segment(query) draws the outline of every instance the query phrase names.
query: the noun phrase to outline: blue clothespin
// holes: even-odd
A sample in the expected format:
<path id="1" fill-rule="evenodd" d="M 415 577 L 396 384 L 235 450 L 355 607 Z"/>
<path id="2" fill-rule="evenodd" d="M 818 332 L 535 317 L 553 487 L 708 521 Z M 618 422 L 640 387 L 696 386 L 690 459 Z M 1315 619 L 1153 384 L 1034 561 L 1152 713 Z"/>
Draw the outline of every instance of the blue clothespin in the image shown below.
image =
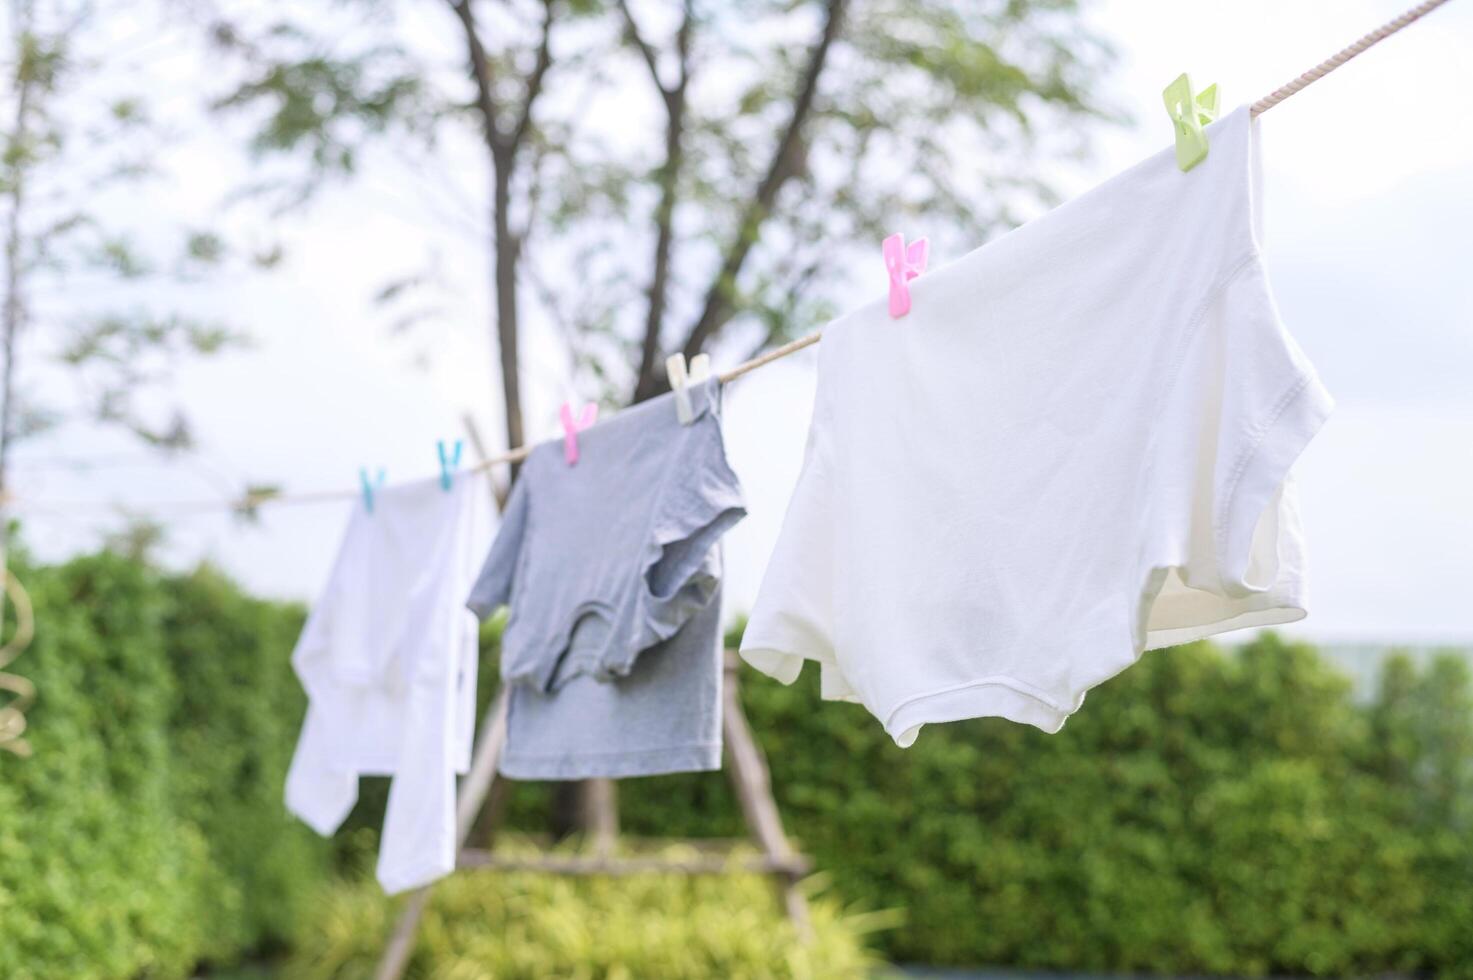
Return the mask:
<path id="1" fill-rule="evenodd" d="M 441 475 L 441 485 L 444 490 L 450 490 L 452 486 L 453 472 L 459 465 L 463 446 L 462 440 L 456 440 L 451 453 L 447 454 L 445 441 L 439 440 L 437 444 Z"/>
<path id="2" fill-rule="evenodd" d="M 1207 157 L 1208 141 L 1203 129 L 1206 124 L 1216 119 L 1219 113 L 1219 96 L 1216 83 L 1199 93 L 1194 93 L 1189 77 L 1184 73 L 1167 86 L 1163 93 L 1166 109 L 1174 127 L 1176 156 L 1179 168 L 1186 173 Z"/>
<path id="3" fill-rule="evenodd" d="M 366 468 L 360 468 L 359 472 L 361 489 L 365 510 L 371 514 L 374 508 L 374 491 L 383 486 L 386 475 L 385 468 L 379 468 L 375 479 L 371 482 Z"/>

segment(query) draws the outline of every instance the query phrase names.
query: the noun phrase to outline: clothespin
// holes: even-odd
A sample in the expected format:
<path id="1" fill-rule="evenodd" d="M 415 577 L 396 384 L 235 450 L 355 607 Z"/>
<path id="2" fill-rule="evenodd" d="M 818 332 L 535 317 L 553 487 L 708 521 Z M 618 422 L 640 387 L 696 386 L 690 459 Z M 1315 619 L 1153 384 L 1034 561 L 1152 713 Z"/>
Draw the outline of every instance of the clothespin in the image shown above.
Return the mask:
<path id="1" fill-rule="evenodd" d="M 454 443 L 452 452 L 447 453 L 445 440 L 437 441 L 437 447 L 440 469 L 440 480 L 442 488 L 447 491 L 451 489 L 453 480 L 453 472 L 459 466 L 463 445 L 462 440 L 457 439 Z"/>
<path id="2" fill-rule="evenodd" d="M 688 374 L 684 353 L 676 353 L 666 359 L 667 376 L 674 396 L 677 418 L 682 425 L 689 425 L 695 416 L 690 398 L 689 387 L 705 380 L 710 377 L 710 358 L 708 354 L 699 354 L 691 359 Z"/>
<path id="3" fill-rule="evenodd" d="M 593 425 L 597 419 L 598 409 L 596 403 L 585 403 L 579 417 L 575 419 L 571 400 L 561 406 L 560 417 L 564 432 L 565 460 L 570 465 L 577 464 L 579 457 L 577 434 Z"/>
<path id="4" fill-rule="evenodd" d="M 362 496 L 366 512 L 372 514 L 374 507 L 374 491 L 383 486 L 386 475 L 385 469 L 381 467 L 377 472 L 376 477 L 371 483 L 367 468 L 360 468 L 359 474 Z"/>
<path id="5" fill-rule="evenodd" d="M 1178 166 L 1185 173 L 1207 157 L 1209 146 L 1203 127 L 1217 118 L 1219 111 L 1219 95 L 1216 84 L 1194 95 L 1189 75 L 1183 73 L 1164 89 L 1163 95 L 1168 115 L 1172 121 L 1175 133 L 1175 146 Z"/>
<path id="6" fill-rule="evenodd" d="M 906 315 L 910 311 L 911 302 L 908 283 L 925 271 L 928 258 L 928 241 L 923 237 L 906 246 L 903 234 L 897 233 L 884 238 L 882 245 L 882 252 L 889 279 L 889 312 L 893 319 Z"/>

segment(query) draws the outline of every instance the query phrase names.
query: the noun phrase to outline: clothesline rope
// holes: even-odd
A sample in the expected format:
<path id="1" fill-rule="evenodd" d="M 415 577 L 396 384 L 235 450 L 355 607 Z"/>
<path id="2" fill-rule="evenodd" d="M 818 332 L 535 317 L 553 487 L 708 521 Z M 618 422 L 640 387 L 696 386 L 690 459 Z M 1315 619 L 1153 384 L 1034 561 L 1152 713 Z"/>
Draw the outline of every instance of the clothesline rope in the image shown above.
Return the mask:
<path id="1" fill-rule="evenodd" d="M 1256 116 L 1278 104 L 1334 70 L 1381 41 L 1399 31 L 1448 1 L 1444 0 L 1427 0 L 1383 25 L 1257 101 L 1250 106 L 1250 115 Z"/>
<path id="2" fill-rule="evenodd" d="M 1250 115 L 1257 116 L 1288 98 L 1388 37 L 1418 20 L 1449 0 L 1427 0 L 1378 28 L 1250 105 Z M 264 505 L 307 504 L 351 500 L 358 496 L 357 491 L 318 491 L 297 494 L 247 493 L 234 501 L 202 500 L 131 504 L 126 506 L 166 510 L 204 512 L 218 510 L 248 511 Z M 729 383 L 751 372 L 815 344 L 821 340 L 822 331 L 818 330 L 773 349 L 721 373 L 719 377 L 722 383 Z M 486 472 L 497 466 L 519 462 L 529 455 L 534 446 L 524 445 L 484 460 L 476 465 L 466 468 L 465 472 Z M 105 502 L 77 501 L 72 502 L 46 501 L 46 506 L 110 508 L 114 505 Z M 26 504 L 26 499 L 0 495 L 0 504 Z"/>

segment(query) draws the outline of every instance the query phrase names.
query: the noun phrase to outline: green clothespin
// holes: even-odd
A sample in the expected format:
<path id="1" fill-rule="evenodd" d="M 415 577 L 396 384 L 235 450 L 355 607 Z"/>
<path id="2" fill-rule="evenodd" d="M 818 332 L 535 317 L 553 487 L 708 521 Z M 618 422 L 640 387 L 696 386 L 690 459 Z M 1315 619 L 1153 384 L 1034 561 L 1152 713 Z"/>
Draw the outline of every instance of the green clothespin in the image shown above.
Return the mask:
<path id="1" fill-rule="evenodd" d="M 1219 98 L 1216 83 L 1194 95 L 1189 77 L 1185 72 L 1167 86 L 1163 93 L 1167 112 L 1174 126 L 1177 163 L 1184 173 L 1205 159 L 1208 153 L 1208 141 L 1203 129 L 1204 125 L 1216 119 L 1219 111 Z"/>

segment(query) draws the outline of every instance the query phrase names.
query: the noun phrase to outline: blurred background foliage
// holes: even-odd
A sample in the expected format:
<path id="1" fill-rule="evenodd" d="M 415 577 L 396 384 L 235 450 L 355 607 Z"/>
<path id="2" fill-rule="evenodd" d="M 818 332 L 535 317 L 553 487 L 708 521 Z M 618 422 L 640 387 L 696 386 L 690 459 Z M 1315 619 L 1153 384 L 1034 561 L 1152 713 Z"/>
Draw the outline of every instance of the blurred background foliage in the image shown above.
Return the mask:
<path id="1" fill-rule="evenodd" d="M 828 881 L 816 904 L 821 958 L 782 940 L 786 926 L 763 880 L 570 882 L 525 875 L 469 875 L 440 889 L 415 961 L 424 976 L 854 975 L 873 953 L 900 962 L 1168 973 L 1473 976 L 1473 686 L 1466 660 L 1450 654 L 1423 668 L 1392 658 L 1370 703 L 1353 702 L 1345 679 L 1310 648 L 1266 635 L 1234 653 L 1206 643 L 1155 653 L 1090 695 L 1087 706 L 1053 737 L 996 719 L 929 727 L 913 749 L 900 751 L 858 706 L 820 703 L 811 677 L 789 688 L 744 672 L 744 704 L 770 763 L 784 820 Z M 0 969 L 5 977 L 174 977 L 252 957 L 284 961 L 290 975 L 359 976 L 381 940 L 390 908 L 367 876 L 383 806 L 382 783 L 367 780 L 358 808 L 334 841 L 320 841 L 286 815 L 279 795 L 304 704 L 288 663 L 302 609 L 250 598 L 209 568 L 178 576 L 108 551 L 47 568 L 16 558 L 35 600 L 39 627 L 28 661 L 42 695 L 32 712 L 33 758 L 0 757 Z M 630 836 L 740 836 L 741 816 L 721 773 L 622 782 L 621 817 Z M 551 793 L 547 784 L 514 784 L 507 817 L 515 829 L 543 830 Z M 496 630 L 487 630 L 482 697 L 494 686 Z"/>
<path id="2" fill-rule="evenodd" d="M 286 947 L 330 865 L 331 851 L 283 811 L 280 793 L 304 703 L 287 658 L 302 618 L 300 610 L 251 599 L 211 570 L 171 576 L 107 551 L 53 567 L 36 567 L 21 554 L 12 554 L 12 566 L 33 597 L 39 627 L 25 663 L 40 692 L 30 717 L 33 757 L 0 760 L 0 977 L 100 978 L 188 976 L 198 965 Z"/>
<path id="3" fill-rule="evenodd" d="M 681 877 L 649 874 L 618 878 L 564 878 L 525 872 L 474 871 L 452 877 L 436 887 L 407 977 L 494 977 L 498 980 L 541 980 L 546 977 L 651 978 L 690 980 L 718 977 L 753 977 L 813 980 L 863 977 L 882 964 L 865 942 L 869 935 L 894 924 L 895 914 L 845 910 L 831 894 L 822 894 L 823 879 L 810 878 L 811 935 L 805 943 L 785 916 L 769 878 L 750 874 L 715 877 Z M 291 980 L 344 980 L 371 977 L 393 919 L 394 906 L 370 879 L 362 878 L 330 887 L 314 919 L 316 930 L 281 970 Z"/>
<path id="4" fill-rule="evenodd" d="M 1078 0 L 753 0 L 643 4 L 620 0 L 450 0 L 433 6 L 399 0 L 354 0 L 334 5 L 220 0 L 205 6 L 217 65 L 213 105 L 256 162 L 254 196 L 273 212 L 298 214 L 325 187 L 359 180 L 367 162 L 390 152 L 414 159 L 402 182 L 422 194 L 427 223 L 453 204 L 445 240 L 471 243 L 490 255 L 495 308 L 487 327 L 496 340 L 508 444 L 522 444 L 522 366 L 515 355 L 529 324 L 552 328 L 570 356 L 578 385 L 611 405 L 643 400 L 665 389 L 664 356 L 715 348 L 742 357 L 784 341 L 836 315 L 852 288 L 845 266 L 894 229 L 921 221 L 940 255 L 971 247 L 1058 198 L 1049 163 L 1088 155 L 1098 124 L 1122 119 L 1100 91 L 1115 62 L 1114 50 L 1082 17 Z M 430 328 L 445 318 L 446 277 L 439 259 L 385 283 L 377 297 L 396 332 Z M 490 197 L 465 193 L 461 178 L 482 168 Z"/>

